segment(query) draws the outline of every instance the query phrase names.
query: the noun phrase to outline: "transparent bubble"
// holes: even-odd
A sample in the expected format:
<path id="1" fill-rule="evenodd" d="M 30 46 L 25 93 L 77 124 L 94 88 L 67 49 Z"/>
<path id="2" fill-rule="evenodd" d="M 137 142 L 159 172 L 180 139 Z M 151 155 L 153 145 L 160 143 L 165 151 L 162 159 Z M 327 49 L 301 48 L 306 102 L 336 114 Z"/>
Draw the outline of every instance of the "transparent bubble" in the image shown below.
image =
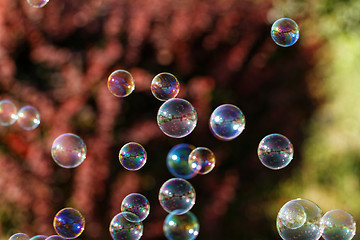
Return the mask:
<path id="1" fill-rule="evenodd" d="M 321 223 L 324 229 L 323 235 L 322 235 L 325 240 L 349 240 L 353 238 L 355 236 L 356 232 L 356 224 L 353 218 L 350 214 L 343 210 L 339 209 L 335 209 L 325 213 L 321 220 Z"/>
<path id="2" fill-rule="evenodd" d="M 137 193 L 131 193 L 124 198 L 121 205 L 121 211 L 124 212 L 129 212 L 133 213 L 138 217 L 138 221 L 143 221 L 149 214 L 150 210 L 150 206 L 149 202 L 146 197 L 141 194 Z M 132 221 L 131 217 L 130 219 L 129 217 L 128 221 Z M 128 215 L 124 215 L 125 218 Z"/>
<path id="3" fill-rule="evenodd" d="M 158 100 L 165 101 L 169 99 L 174 98 L 176 97 L 179 91 L 180 85 L 176 77 L 173 75 L 169 73 L 164 72 L 157 75 L 153 78 L 151 85 L 151 91 L 152 93 Z"/>
<path id="4" fill-rule="evenodd" d="M 64 238 L 68 239 L 72 239 L 77 237 L 81 235 L 84 230 L 85 226 L 85 219 L 79 211 L 73 208 L 64 208 L 58 212 L 54 218 L 53 225 L 55 230 L 58 235 Z"/>
<path id="5" fill-rule="evenodd" d="M 58 235 L 51 235 L 53 236 L 49 236 L 49 237 L 45 239 L 48 240 L 62 240 L 66 239 Z"/>
<path id="6" fill-rule="evenodd" d="M 13 235 L 8 239 L 11 240 L 29 240 L 29 236 L 23 233 L 17 233 Z"/>
<path id="7" fill-rule="evenodd" d="M 284 47 L 288 47 L 291 46 L 296 43 L 299 38 L 299 28 L 295 21 L 289 18 L 281 18 L 274 22 L 271 29 L 271 36 L 275 43 L 280 46 Z"/>
<path id="8" fill-rule="evenodd" d="M 179 178 L 189 179 L 195 176 L 196 174 L 190 166 L 188 161 L 190 153 L 196 148 L 192 145 L 188 144 L 178 144 L 173 147 L 169 152 L 167 156 L 167 166 L 171 174 L 176 177 Z"/>
<path id="9" fill-rule="evenodd" d="M 17 122 L 20 126 L 21 127 L 26 130 L 32 130 L 36 128 L 40 123 L 40 114 L 36 108 L 32 106 L 24 106 L 18 111 L 18 115 Z"/>
<path id="10" fill-rule="evenodd" d="M 269 168 L 274 170 L 281 169 L 285 167 L 290 163 L 293 158 L 293 147 L 290 141 L 284 136 L 280 134 L 270 134 L 263 138 L 260 143 L 258 147 L 258 156 L 263 165 Z"/>
<path id="11" fill-rule="evenodd" d="M 32 240 L 46 240 L 48 237 L 44 235 L 38 235 L 34 236 L 31 238 L 29 239 Z"/>
<path id="12" fill-rule="evenodd" d="M 233 139 L 239 136 L 243 131 L 245 127 L 245 118 L 241 110 L 237 107 L 233 105 L 229 104 L 225 104 L 216 108 L 211 115 L 209 122 L 210 130 L 214 136 L 221 140 L 228 141 Z"/>
<path id="13" fill-rule="evenodd" d="M 166 217 L 164 222 L 163 227 L 164 234 L 168 240 L 191 240 L 196 239 L 199 233 L 199 224 L 197 219 L 195 215 L 189 211 L 187 213 L 180 215 L 173 214 L 171 213 Z"/>
<path id="14" fill-rule="evenodd" d="M 198 147 L 193 150 L 190 154 L 188 160 L 190 166 L 193 170 L 195 172 L 199 174 L 206 174 L 210 172 L 215 166 L 215 156 L 213 152 L 209 149 L 204 147 Z"/>
<path id="15" fill-rule="evenodd" d="M 296 199 L 288 202 L 287 204 L 291 203 L 296 203 L 302 206 L 305 212 L 306 218 L 305 222 L 303 223 L 301 227 L 291 228 L 287 227 L 283 221 L 284 220 L 283 216 L 278 214 L 277 221 L 276 223 L 278 232 L 282 239 L 287 240 L 300 240 L 298 239 L 307 240 L 318 240 L 321 236 L 323 232 L 323 228 L 321 225 L 322 210 L 313 202 L 305 199 Z M 289 221 L 285 218 L 287 224 L 289 225 Z"/>
<path id="16" fill-rule="evenodd" d="M 195 110 L 191 104 L 187 101 L 183 99 L 177 98 L 172 99 L 168 100 L 160 106 L 157 116 L 157 121 L 159 126 L 163 133 L 170 137 L 176 138 L 180 138 L 184 137 L 188 135 L 193 131 L 196 126 L 197 122 L 197 114 Z"/>
<path id="17" fill-rule="evenodd" d="M 193 186 L 187 181 L 181 178 L 172 178 L 165 182 L 160 189 L 159 194 L 159 198 L 160 204 L 164 210 L 170 213 L 179 214 L 183 214 L 187 212 L 192 208 L 195 203 L 195 199 L 196 195 Z"/>
<path id="18" fill-rule="evenodd" d="M 146 162 L 147 158 L 147 154 L 145 150 L 142 145 L 139 144 L 134 142 L 130 142 L 130 143 L 125 144 L 121 149 L 119 153 L 119 160 L 121 164 L 125 169 L 133 171 L 138 170 L 144 166 Z"/>
<path id="19" fill-rule="evenodd" d="M 27 0 L 28 4 L 33 7 L 37 8 L 41 8 L 45 6 L 49 1 L 50 0 Z"/>
<path id="20" fill-rule="evenodd" d="M 116 70 L 109 75 L 108 79 L 108 83 L 107 83 L 109 91 L 115 96 L 118 97 L 125 97 L 131 94 L 135 88 L 135 84 L 134 80 L 132 76 L 128 71 L 124 70 Z"/>
<path id="21" fill-rule="evenodd" d="M 17 119 L 17 109 L 15 105 L 12 101 L 8 100 L 4 100 L 0 101 L 0 125 L 5 126 L 9 126 L 13 124 L 14 124 Z"/>
<path id="22" fill-rule="evenodd" d="M 296 202 L 292 201 L 291 201 L 287 203 L 279 210 L 278 217 L 283 224 L 288 228 L 295 229 L 300 227 L 303 226 L 306 221 L 306 215 L 304 207 Z"/>
<path id="23" fill-rule="evenodd" d="M 59 166 L 66 168 L 73 168 L 78 166 L 85 160 L 86 156 L 86 146 L 82 139 L 78 136 L 74 134 L 70 133 L 65 133 L 56 138 L 52 146 L 51 153 L 54 160 Z"/>
<path id="24" fill-rule="evenodd" d="M 122 239 L 131 240 L 136 240 L 140 239 L 143 234 L 143 226 L 142 222 L 140 222 L 138 217 L 134 214 L 129 212 L 122 212 L 118 214 L 112 219 L 112 220 L 110 224 L 109 230 L 113 240 L 124 240 Z M 127 219 L 133 219 L 132 221 L 128 221 Z"/>

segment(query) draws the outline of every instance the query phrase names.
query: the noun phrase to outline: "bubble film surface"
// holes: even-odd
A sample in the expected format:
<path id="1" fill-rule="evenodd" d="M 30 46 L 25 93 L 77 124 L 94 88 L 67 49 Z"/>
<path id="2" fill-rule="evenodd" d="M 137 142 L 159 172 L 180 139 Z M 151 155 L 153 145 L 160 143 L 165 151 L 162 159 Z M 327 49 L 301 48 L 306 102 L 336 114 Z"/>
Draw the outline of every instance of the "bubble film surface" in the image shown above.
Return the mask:
<path id="1" fill-rule="evenodd" d="M 38 235 L 34 236 L 31 238 L 29 239 L 32 240 L 46 240 L 48 237 L 44 235 Z"/>
<path id="2" fill-rule="evenodd" d="M 66 239 L 58 235 L 51 235 L 53 236 L 49 236 L 49 237 L 45 239 L 48 240 L 62 240 Z"/>
<path id="3" fill-rule="evenodd" d="M 335 209 L 329 211 L 325 213 L 321 220 L 321 223 L 324 229 L 323 235 L 322 235 L 325 240 L 349 240 L 353 238 L 355 236 L 356 232 L 356 224 L 352 216 L 347 212 L 343 210 L 339 209 Z"/>
<path id="4" fill-rule="evenodd" d="M 85 219 L 79 211 L 73 208 L 64 208 L 58 212 L 54 218 L 53 225 L 55 230 L 58 235 L 64 238 L 69 239 L 77 238 L 84 231 L 85 225 Z"/>
<path id="5" fill-rule="evenodd" d="M 158 100 L 165 101 L 169 99 L 174 98 L 176 97 L 178 93 L 180 88 L 180 84 L 175 76 L 169 73 L 164 72 L 157 75 L 153 78 L 151 85 L 151 91 L 152 93 Z"/>
<path id="6" fill-rule="evenodd" d="M 262 164 L 267 167 L 274 170 L 281 169 L 285 167 L 290 163 L 293 158 L 293 147 L 290 141 L 284 136 L 280 134 L 270 134 L 263 138 L 260 143 L 258 147 L 258 156 Z"/>
<path id="7" fill-rule="evenodd" d="M 116 70 L 109 75 L 108 79 L 108 83 L 107 83 L 109 91 L 115 96 L 118 97 L 125 97 L 131 94 L 135 88 L 135 82 L 132 76 L 128 71 L 124 70 Z"/>
<path id="8" fill-rule="evenodd" d="M 17 233 L 13 235 L 8 239 L 11 240 L 29 240 L 29 236 L 27 234 L 21 233 Z"/>
<path id="9" fill-rule="evenodd" d="M 195 173 L 191 167 L 190 167 L 188 159 L 190 154 L 195 148 L 193 145 L 187 144 L 178 144 L 173 147 L 169 152 L 167 156 L 167 165 L 168 169 L 173 176 L 179 178 L 189 179 L 195 176 L 196 176 L 196 171 Z"/>
<path id="10" fill-rule="evenodd" d="M 122 212 L 118 214 L 112 219 L 112 220 L 110 224 L 109 230 L 113 240 L 124 240 L 122 239 L 131 240 L 136 240 L 140 239 L 143 234 L 143 226 L 142 222 L 139 221 L 139 219 L 135 214 L 128 212 Z M 135 220 L 130 221 L 126 220 L 129 219 L 133 219 Z"/>
<path id="11" fill-rule="evenodd" d="M 300 204 L 294 201 L 291 201 L 287 203 L 279 210 L 278 217 L 281 222 L 288 228 L 295 229 L 300 227 L 303 226 L 306 221 L 306 215 L 304 207 Z"/>
<path id="12" fill-rule="evenodd" d="M 147 154 L 145 150 L 142 145 L 139 144 L 134 142 L 130 142 L 130 143 L 125 144 L 121 149 L 119 153 L 119 160 L 121 164 L 125 169 L 133 171 L 138 170 L 144 166 L 146 162 L 147 158 Z"/>
<path id="13" fill-rule="evenodd" d="M 150 211 L 150 206 L 149 202 L 146 197 L 141 194 L 137 193 L 131 193 L 124 198 L 121 205 L 121 211 L 124 212 L 129 212 L 133 213 L 140 219 L 137 219 L 141 222 L 149 215 Z M 127 219 L 129 221 L 133 221 L 132 217 Z M 125 217 L 127 216 L 126 214 Z"/>
<path id="14" fill-rule="evenodd" d="M 196 126 L 197 122 L 197 113 L 191 104 L 187 100 L 175 98 L 168 100 L 160 106 L 157 116 L 157 121 L 159 126 L 163 133 L 170 137 L 176 138 L 180 138 L 184 137 L 188 135 L 193 131 Z"/>
<path id="15" fill-rule="evenodd" d="M 192 208 L 195 203 L 196 194 L 194 189 L 192 185 L 187 181 L 181 178 L 172 178 L 165 182 L 160 189 L 159 194 L 159 198 L 160 204 L 164 210 L 170 213 L 179 214 L 183 214 L 187 212 Z"/>
<path id="16" fill-rule="evenodd" d="M 28 4 L 33 7 L 37 8 L 41 8 L 45 6 L 49 1 L 50 0 L 27 0 Z"/>
<path id="17" fill-rule="evenodd" d="M 17 109 L 15 105 L 12 101 L 8 100 L 1 100 L 0 103 L 0 125 L 5 126 L 9 126 L 13 124 L 14 124 L 17 119 Z"/>
<path id="18" fill-rule="evenodd" d="M 36 108 L 32 106 L 24 106 L 18 111 L 18 115 L 17 122 L 21 128 L 25 129 L 26 130 L 32 130 L 36 128 L 37 128 L 40 123 L 40 114 Z"/>
<path id="19" fill-rule="evenodd" d="M 287 227 L 283 221 L 284 217 L 278 214 L 276 223 L 278 232 L 281 238 L 285 240 L 300 240 L 298 239 L 307 240 L 316 240 L 320 238 L 323 232 L 323 228 L 321 225 L 322 210 L 313 202 L 305 199 L 296 199 L 288 202 L 287 204 L 291 202 L 296 203 L 302 206 L 305 212 L 306 216 L 306 220 L 301 227 L 291 228 Z M 289 225 L 289 221 L 285 218 L 287 224 Z"/>
<path id="20" fill-rule="evenodd" d="M 163 228 L 164 234 L 168 240 L 191 240 L 196 239 L 199 233 L 199 223 L 196 217 L 193 213 L 189 211 L 189 212 L 186 213 L 181 215 L 171 214 L 173 213 L 168 214 L 164 221 Z"/>
<path id="21" fill-rule="evenodd" d="M 296 43 L 299 38 L 299 28 L 296 22 L 289 18 L 281 18 L 274 22 L 271 29 L 271 36 L 275 43 L 278 45 L 283 47 L 287 47 L 291 46 Z"/>
<path id="22" fill-rule="evenodd" d="M 86 150 L 87 152 L 86 146 L 82 139 L 78 136 L 74 134 L 70 133 L 65 133 L 56 138 L 52 146 L 51 152 L 53 160 L 60 166 L 66 168 L 73 168 L 78 166 L 85 160 L 86 156 Z"/>
<path id="23" fill-rule="evenodd" d="M 216 108 L 213 112 L 210 117 L 209 123 L 210 129 L 213 135 L 217 138 L 224 141 L 228 141 L 233 139 L 239 136 L 243 131 L 245 127 L 245 118 L 242 112 L 239 108 L 234 105 L 229 104 L 225 104 Z"/>
<path id="24" fill-rule="evenodd" d="M 193 150 L 190 154 L 188 160 L 189 164 L 193 170 L 195 172 L 199 174 L 206 174 L 210 172 L 215 166 L 215 156 L 213 152 L 209 149 L 204 147 L 198 147 Z"/>

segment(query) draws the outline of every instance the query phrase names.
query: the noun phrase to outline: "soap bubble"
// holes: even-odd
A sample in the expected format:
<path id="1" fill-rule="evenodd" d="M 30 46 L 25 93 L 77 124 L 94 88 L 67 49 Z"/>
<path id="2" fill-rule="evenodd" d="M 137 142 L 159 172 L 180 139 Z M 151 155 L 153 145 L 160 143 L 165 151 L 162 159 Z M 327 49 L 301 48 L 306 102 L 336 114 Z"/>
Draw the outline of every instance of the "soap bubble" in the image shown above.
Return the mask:
<path id="1" fill-rule="evenodd" d="M 21 127 L 26 130 L 32 130 L 36 128 L 40 123 L 40 114 L 36 108 L 32 106 L 24 106 L 18 111 L 18 115 L 17 122 L 20 126 Z"/>
<path id="2" fill-rule="evenodd" d="M 258 147 L 258 156 L 263 165 L 269 168 L 274 170 L 281 169 L 285 167 L 290 163 L 293 158 L 293 147 L 290 141 L 284 136 L 280 134 L 270 134 L 263 138 L 260 143 Z"/>
<path id="3" fill-rule="evenodd" d="M 124 198 L 121 205 L 121 211 L 124 212 L 129 212 L 133 213 L 138 217 L 140 222 L 144 220 L 149 214 L 150 210 L 150 206 L 149 202 L 146 197 L 141 194 L 137 193 L 131 193 Z M 129 217 L 128 221 L 132 221 L 131 217 L 130 219 Z M 124 215 L 125 218 L 128 215 Z"/>
<path id="4" fill-rule="evenodd" d="M 29 239 L 32 240 L 46 240 L 48 237 L 44 235 L 38 235 L 34 236 L 31 238 Z"/>
<path id="5" fill-rule="evenodd" d="M 78 166 L 83 162 L 86 157 L 86 146 L 82 139 L 78 136 L 74 134 L 70 133 L 65 133 L 56 138 L 53 143 L 51 151 L 52 157 L 57 164 L 62 167 L 67 168 L 74 168 Z"/>
<path id="6" fill-rule="evenodd" d="M 225 104 L 216 108 L 211 115 L 209 122 L 210 130 L 214 136 L 221 140 L 228 141 L 233 139 L 239 136 L 243 131 L 245 127 L 245 118 L 241 110 L 237 107 L 233 105 L 229 104 Z"/>
<path id="7" fill-rule="evenodd" d="M 8 239 L 11 240 L 29 240 L 29 236 L 23 233 L 17 233 L 13 235 Z"/>
<path id="8" fill-rule="evenodd" d="M 128 71 L 124 70 L 117 70 L 113 72 L 112 72 L 108 78 L 108 83 L 107 83 L 109 91 L 115 96 L 118 97 L 125 97 L 131 94 L 135 88 L 135 84 L 134 80 L 132 76 Z"/>
<path id="9" fill-rule="evenodd" d="M 190 153 L 196 148 L 192 145 L 188 144 L 178 144 L 173 147 L 169 152 L 167 156 L 167 166 L 171 174 L 176 177 L 179 178 L 189 179 L 195 176 L 196 174 L 190 166 L 188 161 Z"/>
<path id="10" fill-rule="evenodd" d="M 58 235 L 51 235 L 53 236 L 49 236 L 49 237 L 45 239 L 48 240 L 62 240 L 66 239 Z"/>
<path id="11" fill-rule="evenodd" d="M 197 219 L 195 215 L 189 211 L 189 212 L 186 213 L 181 215 L 178 215 L 171 213 L 166 217 L 164 222 L 163 227 L 164 234 L 168 240 L 195 240 L 199 233 L 199 224 Z"/>
<path id="12" fill-rule="evenodd" d="M 177 138 L 181 138 L 186 136 L 190 134 L 194 129 L 197 123 L 197 114 L 195 110 L 191 104 L 187 101 L 183 99 L 177 98 L 172 99 L 168 100 L 160 106 L 157 116 L 157 121 L 159 126 L 163 133 L 170 137 Z"/>
<path id="13" fill-rule="evenodd" d="M 152 93 L 158 100 L 165 101 L 169 99 L 174 98 L 176 97 L 179 91 L 179 83 L 176 77 L 173 75 L 169 73 L 164 72 L 157 75 L 153 78 L 151 85 L 151 91 Z"/>
<path id="14" fill-rule="evenodd" d="M 275 43 L 280 46 L 284 47 L 288 47 L 291 46 L 296 43 L 299 38 L 299 28 L 295 21 L 289 18 L 281 18 L 274 22 L 271 29 L 271 36 Z"/>
<path id="15" fill-rule="evenodd" d="M 195 199 L 196 195 L 193 186 L 187 181 L 181 178 L 172 178 L 165 182 L 160 189 L 159 194 L 159 198 L 160 204 L 164 210 L 170 213 L 179 214 L 183 214 L 187 212 L 192 208 L 195 203 Z"/>
<path id="16" fill-rule="evenodd" d="M 50 0 L 27 0 L 28 4 L 33 7 L 37 8 L 41 8 L 45 6 L 49 1 Z"/>
<path id="17" fill-rule="evenodd" d="M 353 218 L 350 214 L 343 210 L 339 209 L 335 209 L 329 211 L 325 213 L 321 220 L 321 223 L 324 228 L 323 237 L 326 240 L 349 240 L 353 238 L 355 236 L 356 232 L 356 224 Z"/>
<path id="18" fill-rule="evenodd" d="M 303 226 L 306 221 L 306 215 L 304 207 L 300 204 L 294 201 L 291 201 L 287 203 L 279 210 L 278 217 L 283 224 L 288 228 L 293 229 L 299 228 L 299 227 Z"/>
<path id="19" fill-rule="evenodd" d="M 125 144 L 121 149 L 119 153 L 119 160 L 121 164 L 125 169 L 133 171 L 138 170 L 144 166 L 146 162 L 147 158 L 147 154 L 145 150 L 142 145 L 139 144 L 134 142 L 130 142 L 130 143 Z"/>
<path id="20" fill-rule="evenodd" d="M 15 105 L 12 101 L 8 100 L 1 100 L 0 103 L 0 125 L 5 126 L 9 126 L 13 124 L 14 124 L 17 119 L 17 109 Z"/>
<path id="21" fill-rule="evenodd" d="M 199 174 L 206 174 L 210 172 L 215 166 L 215 156 L 213 152 L 209 149 L 204 147 L 198 147 L 193 150 L 190 154 L 188 159 L 189 165 L 193 170 L 195 172 Z"/>
<path id="22" fill-rule="evenodd" d="M 55 230 L 58 235 L 64 238 L 68 239 L 72 239 L 77 237 L 81 235 L 81 234 L 84 230 L 85 224 L 85 220 L 81 213 L 77 210 L 73 208 L 64 208 L 58 212 L 54 218 L 53 225 Z"/>
<path id="23" fill-rule="evenodd" d="M 142 222 L 140 222 L 138 217 L 134 214 L 130 212 L 122 212 L 118 214 L 112 219 L 112 220 L 110 224 L 109 230 L 113 240 L 124 240 L 122 239 L 131 240 L 136 240 L 140 239 L 143 234 L 143 226 Z M 132 219 L 132 221 L 128 221 L 127 219 Z"/>
<path id="24" fill-rule="evenodd" d="M 321 225 L 322 210 L 313 202 L 305 199 L 297 199 L 289 201 L 286 205 L 291 206 L 297 206 L 289 204 L 294 203 L 301 205 L 304 209 L 306 218 L 305 222 L 301 226 L 302 217 L 299 217 L 300 223 L 295 223 L 297 221 L 288 221 L 288 219 L 282 215 L 282 211 L 278 214 L 276 223 L 278 232 L 282 239 L 287 240 L 296 240 L 300 239 L 313 240 L 318 240 L 321 236 L 323 232 L 323 228 Z M 302 215 L 300 208 L 294 207 L 295 211 L 300 212 Z M 301 225 L 300 227 L 294 228 L 290 228 L 286 225 L 293 227 L 297 225 Z M 290 215 L 295 214 L 295 212 L 289 211 Z M 293 222 L 296 224 L 291 223 Z M 285 222 L 282 221 L 285 220 Z"/>

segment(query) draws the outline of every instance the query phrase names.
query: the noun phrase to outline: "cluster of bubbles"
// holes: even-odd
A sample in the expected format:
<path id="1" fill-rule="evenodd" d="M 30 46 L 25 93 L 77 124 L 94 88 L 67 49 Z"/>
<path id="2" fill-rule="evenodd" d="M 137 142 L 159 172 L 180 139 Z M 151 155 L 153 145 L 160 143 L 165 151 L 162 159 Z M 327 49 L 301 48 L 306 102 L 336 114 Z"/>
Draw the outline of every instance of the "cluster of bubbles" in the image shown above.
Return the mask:
<path id="1" fill-rule="evenodd" d="M 1 100 L 0 103 L 0 125 L 5 126 L 10 126 L 17 122 L 20 127 L 25 130 L 32 130 L 36 128 L 37 128 L 40 123 L 40 114 L 36 108 L 32 106 L 26 106 L 22 107 L 18 112 L 17 108 L 13 102 L 9 100 Z"/>

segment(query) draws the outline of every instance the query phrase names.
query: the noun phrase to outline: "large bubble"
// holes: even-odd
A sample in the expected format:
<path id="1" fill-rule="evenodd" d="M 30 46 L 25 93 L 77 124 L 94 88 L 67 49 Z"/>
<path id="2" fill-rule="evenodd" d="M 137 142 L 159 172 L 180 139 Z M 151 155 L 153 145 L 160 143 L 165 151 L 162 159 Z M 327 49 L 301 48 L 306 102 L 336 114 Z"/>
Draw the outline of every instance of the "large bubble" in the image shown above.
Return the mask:
<path id="1" fill-rule="evenodd" d="M 195 215 L 189 211 L 189 212 L 186 213 L 181 215 L 178 215 L 171 213 L 166 217 L 164 222 L 163 227 L 164 234 L 168 240 L 195 240 L 199 233 L 199 223 Z"/>
<path id="2" fill-rule="evenodd" d="M 356 232 L 356 224 L 353 218 L 350 214 L 343 210 L 339 209 L 335 209 L 329 211 L 325 213 L 321 220 L 322 225 L 324 229 L 323 236 L 324 240 L 349 240 L 353 238 L 355 236 Z"/>

